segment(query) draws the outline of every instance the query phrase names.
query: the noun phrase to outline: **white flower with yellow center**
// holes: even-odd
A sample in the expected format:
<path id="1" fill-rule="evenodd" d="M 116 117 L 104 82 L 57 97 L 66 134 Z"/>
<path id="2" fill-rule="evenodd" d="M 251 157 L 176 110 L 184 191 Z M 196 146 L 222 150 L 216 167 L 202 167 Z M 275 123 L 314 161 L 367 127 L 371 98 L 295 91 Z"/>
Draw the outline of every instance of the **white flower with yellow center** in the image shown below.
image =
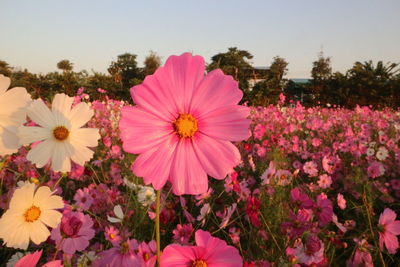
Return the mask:
<path id="1" fill-rule="evenodd" d="M 35 190 L 35 184 L 29 183 L 25 183 L 25 185 L 16 189 L 11 199 L 9 209 L 4 213 L 0 219 L 0 236 L 6 246 L 22 249 L 27 249 L 30 241 L 38 245 L 43 242 L 46 241 L 50 234 L 47 226 L 53 228 L 57 227 L 61 220 L 62 214 L 56 210 L 64 207 L 64 202 L 60 196 L 55 196 L 48 186 L 43 186 Z"/>
<path id="2" fill-rule="evenodd" d="M 54 171 L 67 172 L 71 171 L 71 160 L 77 164 L 82 166 L 92 158 L 94 152 L 87 147 L 96 147 L 100 137 L 98 128 L 82 128 L 93 116 L 94 112 L 87 103 L 82 102 L 71 108 L 73 103 L 74 98 L 63 94 L 56 94 L 53 100 L 51 110 L 47 107 L 41 99 L 34 100 L 28 108 L 27 115 L 39 126 L 31 127 L 21 126 L 18 130 L 18 135 L 20 139 L 20 143 L 24 145 L 40 141 L 42 141 L 30 150 L 26 158 L 37 165 L 39 168 L 44 166 L 51 160 L 51 166 Z"/>
<path id="3" fill-rule="evenodd" d="M 16 152 L 20 146 L 17 135 L 16 134 L 18 127 L 22 125 L 26 120 L 26 108 L 30 102 L 31 98 L 26 89 L 21 87 L 17 87 L 7 90 L 10 85 L 10 78 L 0 75 L 0 145 L 0 156 L 2 156 Z"/>

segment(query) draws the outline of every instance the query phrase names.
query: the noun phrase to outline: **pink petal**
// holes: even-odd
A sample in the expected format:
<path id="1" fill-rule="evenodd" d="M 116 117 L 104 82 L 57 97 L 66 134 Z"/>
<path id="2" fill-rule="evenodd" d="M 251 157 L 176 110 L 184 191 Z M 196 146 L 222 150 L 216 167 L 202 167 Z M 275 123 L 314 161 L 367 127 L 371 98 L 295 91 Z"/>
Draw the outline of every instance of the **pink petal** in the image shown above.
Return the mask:
<path id="1" fill-rule="evenodd" d="M 171 171 L 170 180 L 173 186 L 173 190 L 175 195 L 190 194 L 195 195 L 205 193 L 208 188 L 208 182 L 207 175 L 202 166 L 194 151 L 193 146 L 192 140 L 183 138 L 179 142 L 177 146 L 173 164 L 172 163 Z"/>
<path id="2" fill-rule="evenodd" d="M 194 90 L 198 87 L 200 83 L 204 78 L 205 69 L 205 65 L 203 57 L 199 56 L 193 56 L 189 53 L 185 53 L 180 56 L 170 56 L 165 64 L 165 68 L 166 72 L 170 78 L 170 87 L 173 91 L 178 108 L 180 113 L 188 113 L 189 109 L 189 105 L 193 95 Z"/>
<path id="3" fill-rule="evenodd" d="M 250 115 L 250 110 L 248 107 L 236 105 L 232 105 L 219 108 L 212 111 L 204 114 L 198 118 L 199 122 L 199 128 L 201 132 L 211 137 L 220 139 L 224 140 L 235 141 L 239 141 L 248 139 L 251 135 L 251 132 L 249 128 L 251 121 L 246 118 Z"/>
<path id="4" fill-rule="evenodd" d="M 384 235 L 384 239 L 385 245 L 387 249 L 390 254 L 395 254 L 397 249 L 399 246 L 398 241 L 396 236 L 388 233 L 385 233 Z"/>
<path id="5" fill-rule="evenodd" d="M 146 77 L 142 84 L 131 88 L 131 94 L 133 99 L 136 104 L 150 112 L 167 121 L 173 121 L 179 113 L 187 113 L 187 107 L 192 97 L 193 91 L 204 77 L 204 59 L 199 56 L 192 57 L 188 52 L 180 56 L 173 56 L 169 57 L 164 67 L 160 67 L 154 74 Z"/>
<path id="6" fill-rule="evenodd" d="M 228 141 L 224 141 L 211 138 L 206 135 L 197 132 L 193 139 L 193 146 L 197 156 L 205 172 L 214 178 L 219 179 L 224 179 L 228 173 L 232 171 L 234 166 L 235 166 L 240 162 L 241 158 L 240 152 L 233 144 Z"/>
<path id="7" fill-rule="evenodd" d="M 171 134 L 166 138 L 164 142 L 159 145 L 159 147 L 155 147 L 139 155 L 134 162 L 133 171 L 138 177 L 143 177 L 145 184 L 149 184 L 152 183 L 153 187 L 157 190 L 161 189 L 166 182 L 169 176 L 174 155 L 176 147 L 178 143 L 178 138 L 175 134 Z"/>
<path id="8" fill-rule="evenodd" d="M 238 104 L 242 97 L 243 93 L 238 87 L 238 83 L 230 76 L 226 75 L 219 69 L 209 72 L 200 84 L 195 91 L 192 99 L 189 112 L 194 115 L 199 116 L 206 112 L 213 111 L 211 110 L 229 105 L 234 105 Z"/>
<path id="9" fill-rule="evenodd" d="M 160 266 L 163 267 L 188 266 L 191 266 L 191 264 L 195 259 L 194 251 L 190 247 L 186 247 L 178 245 L 169 245 L 163 250 L 160 261 Z"/>
<path id="10" fill-rule="evenodd" d="M 66 253 L 71 255 L 75 253 L 76 251 L 76 250 L 73 238 L 67 238 L 63 240 L 62 246 L 62 250 Z"/>
<path id="11" fill-rule="evenodd" d="M 56 261 L 52 261 L 48 262 L 41 267 L 63 267 L 63 263 L 62 265 L 61 260 L 54 260 Z"/>
<path id="12" fill-rule="evenodd" d="M 395 212 L 389 208 L 385 208 L 385 209 L 381 215 L 380 216 L 379 220 L 379 224 L 383 225 L 387 225 L 385 224 L 392 222 L 396 219 L 396 215 L 397 216 Z"/>
<path id="13" fill-rule="evenodd" d="M 40 258 L 42 254 L 42 250 L 32 253 L 27 255 L 21 258 L 14 266 L 15 267 L 35 267 Z"/>
<path id="14" fill-rule="evenodd" d="M 140 108 L 127 106 L 122 108 L 121 113 L 122 118 L 119 123 L 119 127 L 121 132 L 120 136 L 123 142 L 123 147 L 126 152 L 137 154 L 142 153 L 156 146 L 165 141 L 167 136 L 173 131 L 172 123 L 164 121 L 152 114 Z"/>
<path id="15" fill-rule="evenodd" d="M 394 235 L 400 235 L 400 221 L 398 220 L 395 221 L 386 225 L 385 229 L 388 233 L 389 232 Z"/>
<path id="16" fill-rule="evenodd" d="M 237 249 L 231 246 L 228 246 L 225 241 L 214 237 L 212 237 L 210 233 L 202 230 L 198 230 L 195 234 L 196 245 L 206 248 L 206 251 L 203 257 L 206 261 L 208 266 L 213 266 L 217 267 L 219 266 L 234 267 L 238 267 L 242 266 L 242 259 Z"/>

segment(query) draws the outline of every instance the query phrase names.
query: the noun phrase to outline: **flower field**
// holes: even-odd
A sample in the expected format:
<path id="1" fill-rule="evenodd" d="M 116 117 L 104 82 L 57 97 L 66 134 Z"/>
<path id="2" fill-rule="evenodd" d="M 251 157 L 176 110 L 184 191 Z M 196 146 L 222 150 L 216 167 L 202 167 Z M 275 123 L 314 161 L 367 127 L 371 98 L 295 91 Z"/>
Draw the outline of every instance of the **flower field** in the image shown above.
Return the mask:
<path id="1" fill-rule="evenodd" d="M 218 70 L 204 75 L 204 63 L 201 58 L 184 55 L 172 58 L 153 75 L 147 77 L 143 83 L 131 89 L 132 100 L 118 101 L 108 98 L 106 90 L 100 89 L 102 100 L 91 101 L 82 87 L 73 98 L 58 93 L 50 103 L 39 99 L 31 101 L 24 88 L 8 89 L 10 80 L 0 75 L 0 134 L 0 197 L 0 265 L 17 266 L 157 266 L 157 249 L 161 266 L 191 266 L 195 267 L 236 266 L 399 266 L 398 237 L 400 228 L 400 111 L 391 109 L 375 110 L 368 107 L 357 107 L 353 109 L 315 107 L 306 109 L 299 103 L 287 103 L 282 94 L 279 104 L 266 107 L 250 107 L 238 104 L 242 96 L 235 80 Z M 165 88 L 179 88 L 176 92 Z M 154 88 L 161 88 L 158 95 Z"/>

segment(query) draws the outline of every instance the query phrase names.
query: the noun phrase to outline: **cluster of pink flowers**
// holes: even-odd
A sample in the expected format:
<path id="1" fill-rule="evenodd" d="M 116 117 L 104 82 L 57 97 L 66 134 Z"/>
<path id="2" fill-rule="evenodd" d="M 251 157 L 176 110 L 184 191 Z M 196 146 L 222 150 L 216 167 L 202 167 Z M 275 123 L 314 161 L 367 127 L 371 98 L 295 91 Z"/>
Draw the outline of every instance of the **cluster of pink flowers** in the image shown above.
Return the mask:
<path id="1" fill-rule="evenodd" d="M 38 262 L 52 266 L 155 266 L 157 258 L 154 225 L 156 208 L 154 187 L 162 190 L 160 219 L 162 242 L 161 266 L 331 266 L 337 264 L 352 266 L 381 266 L 383 260 L 389 265 L 399 260 L 398 248 L 400 184 L 400 112 L 393 110 L 373 110 L 367 107 L 357 107 L 353 110 L 338 108 L 306 108 L 298 103 L 284 103 L 285 99 L 282 95 L 279 105 L 264 107 L 246 107 L 238 105 L 241 95 L 233 79 L 227 77 L 219 70 L 204 76 L 204 61 L 186 54 L 180 59 L 174 58 L 158 71 L 158 75 L 169 75 L 174 65 L 179 63 L 180 69 L 191 65 L 197 76 L 182 83 L 168 80 L 170 84 L 186 88 L 187 84 L 207 87 L 205 92 L 196 92 L 190 97 L 185 93 L 169 98 L 165 88 L 158 88 L 164 95 L 150 100 L 146 88 L 153 84 L 159 86 L 158 77 L 152 76 L 146 79 L 144 84 L 131 90 L 136 106 L 110 99 L 105 94 L 103 101 L 89 102 L 95 113 L 88 126 L 99 129 L 101 140 L 91 161 L 83 166 L 73 163 L 70 173 L 54 172 L 48 164 L 39 170 L 27 159 L 28 147 L 21 147 L 17 153 L 0 158 L 0 208 L 6 211 L 19 181 L 27 181 L 51 187 L 65 202 L 60 225 L 50 230 L 51 234 L 44 247 L 29 249 L 32 253 L 9 259 L 21 258 L 18 266 L 33 266 Z M 215 103 L 208 109 L 203 103 L 210 99 L 218 86 L 225 92 L 216 95 Z M 82 87 L 75 98 L 74 106 L 89 99 Z M 164 119 L 170 115 L 175 118 L 167 125 Z M 247 127 L 251 122 L 251 137 L 243 142 L 250 134 Z M 121 134 L 125 127 L 133 130 Z M 166 100 L 169 105 L 160 105 Z M 126 152 L 141 154 L 135 156 Z"/>

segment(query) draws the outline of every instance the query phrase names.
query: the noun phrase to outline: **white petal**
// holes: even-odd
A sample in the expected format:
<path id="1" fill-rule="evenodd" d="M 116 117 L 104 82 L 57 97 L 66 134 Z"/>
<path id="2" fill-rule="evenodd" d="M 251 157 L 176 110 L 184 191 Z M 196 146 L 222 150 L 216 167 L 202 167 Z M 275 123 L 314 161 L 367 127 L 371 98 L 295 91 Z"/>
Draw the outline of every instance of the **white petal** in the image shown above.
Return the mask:
<path id="1" fill-rule="evenodd" d="M 44 103 L 41 99 L 39 99 L 32 101 L 32 102 L 28 108 L 28 110 L 27 115 L 37 124 L 44 127 L 52 130 L 55 128 L 56 124 L 55 119 L 53 114 L 50 110 Z"/>
<path id="2" fill-rule="evenodd" d="M 0 126 L 0 156 L 2 156 L 10 154 L 17 152 L 18 148 L 20 147 L 19 142 L 19 140 L 15 132 L 16 132 L 16 128 L 12 127 L 4 128 Z"/>
<path id="3" fill-rule="evenodd" d="M 56 124 L 59 125 L 67 126 L 68 129 L 70 129 L 72 125 L 71 126 L 70 119 L 70 113 L 72 104 L 75 98 L 71 97 L 70 97 L 65 94 L 56 94 L 53 100 L 52 105 L 52 111 L 54 115 Z"/>
<path id="4" fill-rule="evenodd" d="M 80 128 L 78 129 L 74 129 L 70 134 L 70 139 L 72 143 L 76 143 L 89 147 L 95 147 L 98 145 L 98 141 L 100 138 L 99 130 L 96 128 Z"/>
<path id="5" fill-rule="evenodd" d="M 32 242 L 38 245 L 47 240 L 47 239 L 50 235 L 50 233 L 48 229 L 40 220 L 35 220 L 37 221 L 27 224 L 30 229 L 29 228 L 30 234 L 30 239 L 31 237 Z"/>
<path id="6" fill-rule="evenodd" d="M 11 199 L 10 204 L 9 206 L 10 210 L 24 212 L 26 209 L 31 207 L 33 202 L 34 192 L 36 186 L 32 183 L 25 183 L 25 185 L 15 190 Z"/>
<path id="7" fill-rule="evenodd" d="M 114 208 L 114 213 L 118 218 L 123 219 L 124 217 L 124 215 L 122 209 L 120 205 L 116 205 Z"/>
<path id="8" fill-rule="evenodd" d="M 5 92 L 9 87 L 11 82 L 10 78 L 5 76 L 1 74 L 0 75 L 0 94 Z"/>
<path id="9" fill-rule="evenodd" d="M 28 152 L 27 157 L 28 160 L 36 164 L 37 167 L 40 168 L 47 164 L 54 153 L 56 146 L 56 142 L 55 142 L 50 139 L 48 139 L 38 144 Z"/>
<path id="10" fill-rule="evenodd" d="M 31 126 L 33 127 L 21 126 L 20 126 L 17 131 L 17 135 L 19 139 L 19 143 L 22 145 L 27 145 L 35 142 L 44 140 L 45 139 L 49 139 L 53 137 L 51 130 L 47 128 L 39 127 Z"/>
<path id="11" fill-rule="evenodd" d="M 73 153 L 73 147 L 67 142 L 54 142 L 55 144 L 52 157 L 52 166 L 51 166 L 54 171 L 63 172 L 69 172 L 71 169 L 70 155 L 74 154 Z"/>
<path id="12" fill-rule="evenodd" d="M 0 124 L 1 126 L 8 125 L 19 126 L 26 121 L 26 117 L 27 107 L 31 101 L 31 97 L 27 92 L 25 88 L 20 87 L 16 87 L 9 90 L 4 93 L 5 94 L 0 95 L 0 119 L 1 117 Z"/>
<path id="13" fill-rule="evenodd" d="M 111 217 L 107 215 L 107 220 L 111 222 L 112 223 L 118 223 L 122 222 L 122 220 L 114 217 Z"/>
<path id="14" fill-rule="evenodd" d="M 53 210 L 43 210 L 40 216 L 40 220 L 45 224 L 52 228 L 56 228 L 60 223 L 61 221 L 62 215 L 60 212 Z"/>
<path id="15" fill-rule="evenodd" d="M 94 112 L 87 103 L 82 102 L 73 107 L 73 108 L 70 114 L 70 118 L 73 130 L 79 128 L 83 126 L 93 117 L 94 113 Z"/>
<path id="16" fill-rule="evenodd" d="M 84 146 L 77 144 L 71 144 L 73 147 L 73 153 L 71 156 L 71 160 L 75 162 L 77 164 L 81 166 L 84 166 L 85 162 L 89 162 L 92 157 L 94 153 L 94 151 L 93 151 L 85 146 Z"/>
<path id="17" fill-rule="evenodd" d="M 64 203 L 61 197 L 56 195 L 53 195 L 54 191 L 53 193 L 48 186 L 41 186 L 37 190 L 33 199 L 33 204 L 38 207 L 43 211 L 43 210 L 56 209 L 60 209 L 64 207 Z"/>

